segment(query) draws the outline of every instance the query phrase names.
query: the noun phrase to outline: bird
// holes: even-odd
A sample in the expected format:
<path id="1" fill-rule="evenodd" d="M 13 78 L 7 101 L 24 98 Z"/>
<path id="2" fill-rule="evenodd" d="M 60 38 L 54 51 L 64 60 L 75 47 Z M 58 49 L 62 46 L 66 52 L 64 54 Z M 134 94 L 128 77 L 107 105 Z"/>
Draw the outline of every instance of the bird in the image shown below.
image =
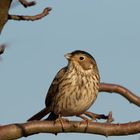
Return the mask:
<path id="1" fill-rule="evenodd" d="M 87 52 L 85 51 L 79 50 L 75 50 L 74 52 L 68 53 L 64 55 L 68 62 L 67 66 L 63 67 L 56 75 L 50 86 L 50 87 L 46 96 L 45 103 L 45 108 L 41 110 L 41 111 L 34 115 L 29 119 L 26 121 L 40 120 L 46 116 L 47 115 L 48 115 L 47 119 L 44 120 L 55 120 L 59 118 L 60 117 L 79 116 L 89 109 L 96 99 L 98 94 L 100 81 L 100 77 L 98 67 L 96 62 L 93 56 Z"/>

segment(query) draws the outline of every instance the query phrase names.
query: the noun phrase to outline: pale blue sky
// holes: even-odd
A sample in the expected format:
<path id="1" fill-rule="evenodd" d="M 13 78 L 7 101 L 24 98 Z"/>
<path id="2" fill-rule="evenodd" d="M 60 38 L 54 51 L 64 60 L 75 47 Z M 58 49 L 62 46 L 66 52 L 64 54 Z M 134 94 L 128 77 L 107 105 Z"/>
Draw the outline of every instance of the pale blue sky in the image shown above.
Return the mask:
<path id="1" fill-rule="evenodd" d="M 0 43 L 8 43 L 9 46 L 2 57 L 2 61 L 0 61 L 0 83 L 1 87 L 0 110 L 0 124 L 6 124 L 18 122 L 24 122 L 31 116 L 44 107 L 44 102 L 47 90 L 50 84 L 58 70 L 67 64 L 67 62 L 64 57 L 65 53 L 78 49 L 87 51 L 94 56 L 98 64 L 101 76 L 101 81 L 120 84 L 130 89 L 140 97 L 140 26 L 140 0 L 60 0 L 48 0 L 38 1 L 37 5 L 33 7 L 25 9 L 19 5 L 16 7 L 12 8 L 10 12 L 14 14 L 29 14 L 33 15 L 42 11 L 45 7 L 49 6 L 53 8 L 49 15 L 43 19 L 34 22 L 18 21 L 9 21 L 6 25 L 0 37 Z M 109 111 L 113 111 L 113 115 L 116 123 L 128 122 L 131 121 L 139 120 L 140 116 L 140 109 L 132 104 L 131 104 L 121 96 L 114 94 L 100 93 L 96 102 L 89 110 L 98 113 L 103 113 L 107 114 Z M 21 139 L 25 140 L 36 140 L 40 139 L 65 140 L 78 139 L 83 140 L 87 139 L 91 140 L 95 140 L 99 139 L 106 140 L 106 137 L 88 134 L 59 134 L 55 136 L 51 134 L 40 134 Z M 108 140 L 136 140 L 140 139 L 140 133 L 139 135 L 116 137 L 108 137 Z"/>

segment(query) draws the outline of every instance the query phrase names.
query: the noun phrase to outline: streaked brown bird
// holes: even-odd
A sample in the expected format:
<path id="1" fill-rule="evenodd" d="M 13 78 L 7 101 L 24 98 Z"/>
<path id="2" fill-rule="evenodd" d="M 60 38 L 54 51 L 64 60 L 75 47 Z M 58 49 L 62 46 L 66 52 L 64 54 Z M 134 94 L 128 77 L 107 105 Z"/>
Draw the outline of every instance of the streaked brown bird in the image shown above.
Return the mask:
<path id="1" fill-rule="evenodd" d="M 89 109 L 92 104 L 93 104 L 97 97 L 99 88 L 100 78 L 97 65 L 95 59 L 88 53 L 84 51 L 78 50 L 77 50 L 67 54 L 65 56 L 68 61 L 68 65 L 60 70 L 55 77 L 48 91 L 45 102 L 46 106 L 46 107 L 29 119 L 28 121 L 35 120 L 39 120 L 46 116 L 49 112 L 50 113 L 47 119 L 45 120 L 54 120 L 58 118 L 58 116 L 77 116 L 82 114 Z"/>

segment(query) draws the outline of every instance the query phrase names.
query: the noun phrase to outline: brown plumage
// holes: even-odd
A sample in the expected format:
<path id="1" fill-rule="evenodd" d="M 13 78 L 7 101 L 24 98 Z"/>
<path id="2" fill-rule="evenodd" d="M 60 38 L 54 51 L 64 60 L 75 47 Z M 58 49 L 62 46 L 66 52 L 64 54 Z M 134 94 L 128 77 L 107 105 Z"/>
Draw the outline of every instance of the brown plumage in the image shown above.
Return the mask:
<path id="1" fill-rule="evenodd" d="M 46 106 L 46 107 L 38 113 L 29 119 L 28 121 L 35 120 L 39 120 L 41 119 L 49 113 L 51 113 L 50 114 L 47 119 L 48 120 L 54 120 L 60 116 L 70 116 L 79 115 L 85 112 L 93 104 L 96 99 L 98 92 L 100 79 L 98 70 L 96 62 L 94 58 L 88 53 L 83 51 L 77 50 L 75 52 L 69 53 L 65 55 L 68 61 L 68 65 L 60 70 L 55 77 L 48 91 L 45 102 Z"/>

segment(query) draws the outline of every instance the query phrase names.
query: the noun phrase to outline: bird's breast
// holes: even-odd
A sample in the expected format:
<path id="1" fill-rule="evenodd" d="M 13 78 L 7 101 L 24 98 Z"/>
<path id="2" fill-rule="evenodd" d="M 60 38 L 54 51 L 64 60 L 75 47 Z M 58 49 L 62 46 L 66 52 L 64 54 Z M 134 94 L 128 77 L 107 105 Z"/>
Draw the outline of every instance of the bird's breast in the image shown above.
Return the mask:
<path id="1" fill-rule="evenodd" d="M 71 74 L 71 76 L 69 76 L 63 80 L 63 81 L 59 86 L 59 92 L 56 97 L 55 100 L 53 107 L 54 113 L 56 114 L 60 114 L 63 116 L 71 116 L 80 114 L 84 112 L 92 105 L 96 98 L 98 90 L 98 79 L 93 75 L 94 76 L 89 76 L 77 75 Z"/>

